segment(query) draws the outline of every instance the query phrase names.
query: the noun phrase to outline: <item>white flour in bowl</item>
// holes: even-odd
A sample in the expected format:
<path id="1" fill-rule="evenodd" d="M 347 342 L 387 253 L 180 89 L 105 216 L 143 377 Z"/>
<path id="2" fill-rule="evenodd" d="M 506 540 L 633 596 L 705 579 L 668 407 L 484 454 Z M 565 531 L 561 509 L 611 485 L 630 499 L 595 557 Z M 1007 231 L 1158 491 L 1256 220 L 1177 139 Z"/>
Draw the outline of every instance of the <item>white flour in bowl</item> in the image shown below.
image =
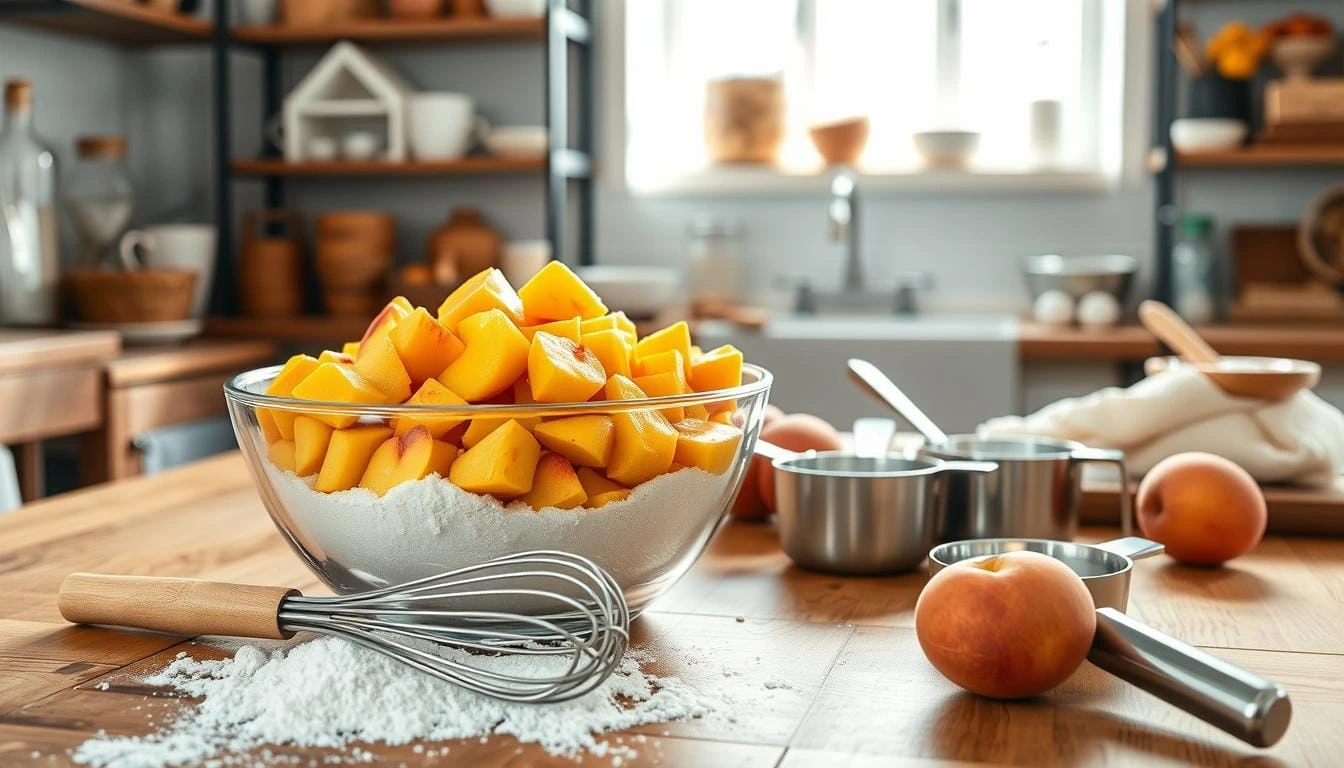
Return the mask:
<path id="1" fill-rule="evenodd" d="M 698 717 L 726 709 L 724 701 L 698 692 L 678 679 L 649 676 L 640 671 L 640 652 L 631 651 L 599 689 L 577 700 L 555 704 L 519 704 L 502 702 L 460 689 L 372 651 L 338 638 L 320 638 L 277 651 L 255 646 L 242 646 L 232 659 L 198 661 L 182 652 L 167 668 L 143 681 L 203 700 L 161 730 L 144 737 L 117 737 L 101 734 L 79 746 L 72 755 L 75 762 L 106 768 L 163 768 L 167 766 L 252 766 L 261 763 L 292 764 L 290 756 L 267 756 L 267 744 L 344 749 L 334 762 L 357 763 L 373 761 L 372 747 L 347 747 L 353 742 L 381 742 L 397 746 L 416 740 L 440 741 L 502 734 L 539 745 L 551 754 L 578 757 L 585 753 L 609 757 L 614 765 L 636 755 L 644 737 L 623 737 L 615 743 L 596 739 L 600 734 L 646 724 Z M 567 667 L 566 658 L 542 656 L 470 657 L 473 664 L 517 675 L 555 675 Z M 451 753 L 452 745 L 417 747 L 416 753 Z M 441 653 L 450 658 L 466 656 L 465 652 L 445 648 Z M 261 759 L 243 754 L 258 749 Z"/>
<path id="2" fill-rule="evenodd" d="M 336 562 L 373 585 L 401 583 L 525 550 L 556 549 L 583 555 L 604 566 L 626 591 L 661 578 L 684 558 L 694 554 L 711 525 L 723 511 L 729 477 L 690 467 L 657 477 L 634 488 L 628 498 L 596 509 L 547 509 L 535 511 L 520 502 L 506 506 L 492 497 L 469 493 L 435 475 L 396 486 L 381 498 L 361 487 L 330 494 L 313 491 L 308 480 L 265 463 L 265 471 L 285 515 L 291 517 L 290 531 L 316 559 Z"/>

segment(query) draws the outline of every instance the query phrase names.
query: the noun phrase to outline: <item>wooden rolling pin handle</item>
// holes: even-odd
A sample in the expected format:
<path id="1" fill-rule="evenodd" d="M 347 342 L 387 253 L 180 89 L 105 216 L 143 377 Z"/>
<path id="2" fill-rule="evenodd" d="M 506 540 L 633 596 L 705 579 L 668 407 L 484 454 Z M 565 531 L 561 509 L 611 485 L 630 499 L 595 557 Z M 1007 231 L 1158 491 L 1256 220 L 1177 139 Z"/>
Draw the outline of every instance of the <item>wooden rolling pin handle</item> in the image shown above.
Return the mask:
<path id="1" fill-rule="evenodd" d="M 1161 302 L 1153 300 L 1145 300 L 1140 305 L 1138 310 L 1141 323 L 1152 333 L 1171 348 L 1184 360 L 1191 363 L 1216 363 L 1221 356 L 1206 342 L 1202 339 L 1194 329 L 1169 307 Z"/>
<path id="2" fill-rule="evenodd" d="M 289 588 L 240 585 L 189 579 L 74 573 L 65 578 L 59 590 L 58 605 L 63 617 L 74 623 L 112 625 L 187 635 L 221 635 L 288 640 L 293 634 L 279 627 L 278 612 L 284 598 L 301 594 Z"/>

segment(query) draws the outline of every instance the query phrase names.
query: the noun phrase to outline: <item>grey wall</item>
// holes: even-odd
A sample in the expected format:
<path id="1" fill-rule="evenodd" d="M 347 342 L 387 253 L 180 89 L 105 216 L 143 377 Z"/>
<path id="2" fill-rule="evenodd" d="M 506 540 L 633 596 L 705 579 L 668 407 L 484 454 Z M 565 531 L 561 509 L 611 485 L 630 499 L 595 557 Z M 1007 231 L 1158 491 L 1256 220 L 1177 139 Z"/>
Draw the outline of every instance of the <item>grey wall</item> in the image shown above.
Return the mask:
<path id="1" fill-rule="evenodd" d="M 1151 181 L 1138 170 L 1147 143 L 1151 22 L 1143 0 L 1131 0 L 1127 47 L 1136 58 L 1127 87 L 1126 154 L 1130 172 L 1117 189 L 1101 192 L 870 193 L 867 198 L 865 242 L 876 281 L 905 269 L 929 271 L 938 282 L 933 301 L 945 304 L 1024 305 L 1018 269 L 1021 256 L 1038 252 L 1126 252 L 1151 265 Z M 201 47 L 130 53 L 96 44 L 0 26 L 0 75 L 25 74 L 36 81 L 40 125 L 68 159 L 71 136 L 92 130 L 123 131 L 130 138 L 132 163 L 144 203 L 139 218 L 206 216 L 210 185 L 209 54 Z M 773 193 L 751 196 L 642 197 L 629 195 L 616 173 L 601 178 L 598 214 L 598 259 L 611 262 L 683 264 L 686 224 L 696 213 L 715 212 L 740 217 L 748 228 L 747 250 L 756 287 L 765 288 L 780 274 L 832 280 L 838 273 L 838 248 L 826 241 L 821 194 Z M 509 237 L 532 238 L 543 233 L 543 189 L 539 177 L 520 176 L 289 182 L 287 202 L 309 213 L 335 208 L 379 207 L 399 214 L 402 259 L 419 258 L 425 236 L 454 205 L 478 205 Z M 420 88 L 468 91 L 476 97 L 480 111 L 495 123 L 540 122 L 542 116 L 542 54 L 535 42 L 454 46 L 444 49 L 410 46 L 379 51 Z M 1341 179 L 1335 170 L 1185 171 L 1179 189 L 1183 207 L 1214 212 L 1219 220 L 1293 220 L 1321 188 Z M 253 155 L 261 144 L 257 57 L 239 52 L 233 59 L 235 155 Z M 1289 9 L 1263 0 L 1231 0 L 1215 4 L 1191 4 L 1192 20 L 1206 34 L 1227 19 L 1240 17 L 1257 24 Z M 605 28 L 603 94 L 619 93 L 619 29 L 613 22 Z M 282 77 L 288 86 L 296 82 L 321 52 L 287 53 Z M 245 181 L 235 186 L 235 205 L 239 211 L 259 205 L 259 184 Z M 1293 5 L 1332 15 L 1342 24 L 1338 0 L 1314 0 Z M 612 110 L 602 118 L 604 127 L 620 127 L 621 113 Z"/>

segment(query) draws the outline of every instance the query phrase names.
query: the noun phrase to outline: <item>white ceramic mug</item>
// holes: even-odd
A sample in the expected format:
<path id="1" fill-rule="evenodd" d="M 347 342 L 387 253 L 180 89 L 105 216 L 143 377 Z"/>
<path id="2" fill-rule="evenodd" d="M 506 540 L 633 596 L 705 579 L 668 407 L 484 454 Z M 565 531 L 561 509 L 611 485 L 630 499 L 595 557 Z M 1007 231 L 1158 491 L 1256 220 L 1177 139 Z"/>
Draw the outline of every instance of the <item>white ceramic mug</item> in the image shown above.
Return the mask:
<path id="1" fill-rule="evenodd" d="M 473 98 L 465 94 L 448 92 L 433 92 L 413 95 L 409 100 L 408 115 L 408 135 L 410 152 L 416 160 L 450 160 L 460 158 L 470 150 L 477 137 L 489 130 L 485 121 L 475 115 Z"/>
<path id="2" fill-rule="evenodd" d="M 192 318 L 202 317 L 207 310 L 215 266 L 217 233 L 214 225 L 196 224 L 175 224 L 154 226 L 139 230 L 131 230 L 124 234 L 119 245 L 119 254 L 124 265 L 132 269 L 141 264 L 150 268 L 193 270 L 197 274 L 192 309 Z"/>
<path id="3" fill-rule="evenodd" d="M 509 283 L 515 286 L 521 286 L 549 262 L 552 254 L 551 243 L 547 240 L 516 240 L 505 243 L 501 251 L 500 270 Z"/>

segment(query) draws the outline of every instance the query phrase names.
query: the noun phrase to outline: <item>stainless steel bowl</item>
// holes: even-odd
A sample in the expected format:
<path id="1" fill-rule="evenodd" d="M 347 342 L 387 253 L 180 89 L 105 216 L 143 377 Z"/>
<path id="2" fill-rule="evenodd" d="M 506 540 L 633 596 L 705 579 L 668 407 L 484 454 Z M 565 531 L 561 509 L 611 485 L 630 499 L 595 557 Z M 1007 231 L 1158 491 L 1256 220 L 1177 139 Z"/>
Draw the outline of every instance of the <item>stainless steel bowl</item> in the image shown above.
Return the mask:
<path id="1" fill-rule="evenodd" d="M 1109 293 L 1123 306 L 1138 268 L 1137 260 L 1130 256 L 1117 254 L 1066 257 L 1055 254 L 1029 256 L 1024 263 L 1024 273 L 1027 286 L 1033 300 L 1048 290 L 1061 290 L 1068 294 L 1076 301 L 1088 293 L 1098 291 Z"/>

